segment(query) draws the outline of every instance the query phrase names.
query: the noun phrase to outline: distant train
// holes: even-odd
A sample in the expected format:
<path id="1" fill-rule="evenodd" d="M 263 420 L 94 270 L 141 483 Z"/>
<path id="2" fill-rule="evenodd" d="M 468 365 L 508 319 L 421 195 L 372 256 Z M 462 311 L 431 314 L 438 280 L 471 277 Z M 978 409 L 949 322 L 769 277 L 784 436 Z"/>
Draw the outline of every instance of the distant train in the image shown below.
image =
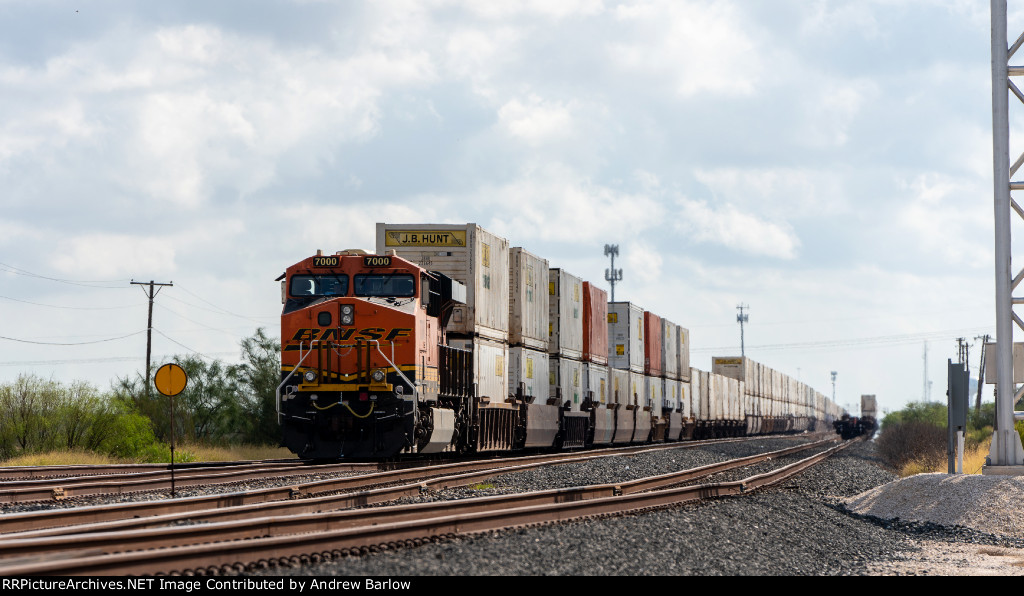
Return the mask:
<path id="1" fill-rule="evenodd" d="M 532 449 L 577 449 L 591 446 L 824 430 L 844 414 L 836 404 L 807 385 L 744 357 L 714 358 L 711 373 L 689 367 L 689 331 L 630 302 L 608 302 L 606 292 L 475 225 L 376 225 L 376 254 L 350 249 L 325 256 L 321 251 L 290 266 L 282 276 L 282 375 L 276 401 L 283 445 L 304 459 L 387 458 L 408 454 L 511 452 Z"/>
<path id="2" fill-rule="evenodd" d="M 875 395 L 861 395 L 861 416 L 853 417 L 845 412 L 840 419 L 834 421 L 833 425 L 837 433 L 845 440 L 863 435 L 873 435 L 878 428 L 877 415 L 877 403 Z"/>

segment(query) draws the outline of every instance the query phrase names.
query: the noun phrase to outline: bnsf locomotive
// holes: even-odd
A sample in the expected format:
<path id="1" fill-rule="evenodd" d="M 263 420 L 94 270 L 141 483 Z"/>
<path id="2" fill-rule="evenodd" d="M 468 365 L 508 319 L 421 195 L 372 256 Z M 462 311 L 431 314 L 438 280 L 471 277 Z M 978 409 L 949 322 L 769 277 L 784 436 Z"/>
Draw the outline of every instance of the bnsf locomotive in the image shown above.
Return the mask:
<path id="1" fill-rule="evenodd" d="M 470 375 L 472 352 L 446 346 L 445 328 L 454 303 L 465 303 L 465 287 L 442 273 L 430 272 L 415 264 L 393 255 L 369 255 L 361 251 L 344 251 L 328 257 L 319 253 L 290 267 L 283 276 L 282 353 L 282 381 L 278 399 L 283 444 L 303 458 L 388 457 L 401 453 L 435 453 L 464 444 L 472 390 Z"/>
<path id="2" fill-rule="evenodd" d="M 377 255 L 356 249 L 311 256 L 289 267 L 282 276 L 281 381 L 276 398 L 283 445 L 304 459 L 384 459 L 402 455 L 583 448 L 591 445 L 820 430 L 841 416 L 837 406 L 806 385 L 746 359 L 716 359 L 715 374 L 689 368 L 689 332 L 629 303 L 607 303 L 604 292 L 556 268 L 476 226 L 377 224 Z"/>

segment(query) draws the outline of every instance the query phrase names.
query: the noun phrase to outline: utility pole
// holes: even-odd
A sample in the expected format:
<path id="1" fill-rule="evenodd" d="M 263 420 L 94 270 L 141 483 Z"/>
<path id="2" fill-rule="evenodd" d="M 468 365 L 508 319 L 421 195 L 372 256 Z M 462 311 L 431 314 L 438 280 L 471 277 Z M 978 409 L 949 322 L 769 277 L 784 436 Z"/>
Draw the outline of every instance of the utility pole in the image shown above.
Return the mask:
<path id="1" fill-rule="evenodd" d="M 976 414 L 980 413 L 981 402 L 982 398 L 982 390 L 984 383 L 984 372 L 986 365 L 986 354 L 985 345 L 989 343 L 990 337 L 989 333 L 982 336 L 976 336 L 975 339 L 981 339 L 982 343 L 977 390 L 976 404 L 975 408 Z"/>
<path id="2" fill-rule="evenodd" d="M 737 317 L 737 321 L 740 325 L 741 331 L 741 356 L 745 358 L 744 333 L 744 323 L 748 322 L 749 315 L 744 313 L 744 309 L 749 309 L 749 305 L 745 305 L 741 304 L 737 306 L 738 311 Z"/>
<path id="3" fill-rule="evenodd" d="M 833 392 L 832 393 L 832 399 L 833 403 L 836 403 L 836 393 L 835 386 L 837 375 L 837 371 L 831 371 L 831 379 Z"/>
<path id="4" fill-rule="evenodd" d="M 152 329 L 153 302 L 156 294 L 165 286 L 173 286 L 173 282 L 163 283 L 157 283 L 152 280 L 149 282 L 135 282 L 131 280 L 130 285 L 148 286 L 148 293 L 145 287 L 142 288 L 149 300 L 147 334 L 146 367 L 146 389 L 147 399 L 150 395 L 151 371 L 151 351 Z"/>
<path id="5" fill-rule="evenodd" d="M 611 289 L 611 302 L 615 302 L 615 284 L 623 279 L 623 271 L 621 268 L 616 270 L 614 266 L 614 259 L 619 253 L 619 249 L 618 245 L 610 245 L 606 244 L 604 247 L 604 256 L 611 256 L 611 268 L 605 270 L 605 279 L 610 283 Z"/>

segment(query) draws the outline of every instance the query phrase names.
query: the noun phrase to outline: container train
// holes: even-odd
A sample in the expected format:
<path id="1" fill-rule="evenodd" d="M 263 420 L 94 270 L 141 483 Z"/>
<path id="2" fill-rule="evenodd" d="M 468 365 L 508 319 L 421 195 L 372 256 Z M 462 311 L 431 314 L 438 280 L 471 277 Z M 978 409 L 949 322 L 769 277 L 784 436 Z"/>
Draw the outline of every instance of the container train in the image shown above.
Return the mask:
<path id="1" fill-rule="evenodd" d="M 861 395 L 861 416 L 852 416 L 846 413 L 832 423 L 835 430 L 844 440 L 864 435 L 873 435 L 878 428 L 877 413 L 877 401 L 875 395 Z"/>
<path id="2" fill-rule="evenodd" d="M 378 459 L 417 454 L 508 452 L 806 431 L 829 429 L 844 414 L 836 404 L 807 385 L 745 357 L 715 357 L 711 372 L 690 367 L 690 331 L 631 302 L 607 302 L 607 292 L 474 224 L 376 224 L 376 251 L 346 250 L 327 255 L 321 251 L 290 266 L 281 277 L 281 381 L 276 397 L 282 444 L 305 459 Z"/>

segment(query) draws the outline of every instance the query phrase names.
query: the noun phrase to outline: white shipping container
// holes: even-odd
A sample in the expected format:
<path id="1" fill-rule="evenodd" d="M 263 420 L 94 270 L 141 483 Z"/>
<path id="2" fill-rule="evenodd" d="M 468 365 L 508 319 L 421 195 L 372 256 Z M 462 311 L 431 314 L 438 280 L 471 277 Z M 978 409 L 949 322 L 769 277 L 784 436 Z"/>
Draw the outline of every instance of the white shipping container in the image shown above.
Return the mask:
<path id="1" fill-rule="evenodd" d="M 662 343 L 661 344 L 662 354 L 661 353 L 663 376 L 667 379 L 679 379 L 679 326 L 663 318 L 662 317 L 661 322 Z"/>
<path id="2" fill-rule="evenodd" d="M 621 404 L 623 406 L 633 403 L 630 387 L 630 371 L 618 369 L 609 368 L 610 388 L 610 397 L 611 403 Z"/>
<path id="3" fill-rule="evenodd" d="M 644 407 L 645 384 L 643 373 L 628 371 L 629 379 L 629 387 L 631 404 L 640 408 Z"/>
<path id="4" fill-rule="evenodd" d="M 677 350 L 679 363 L 678 367 L 680 379 L 685 381 L 691 379 L 690 354 L 690 333 L 688 329 L 679 327 L 677 336 L 679 345 Z"/>
<path id="5" fill-rule="evenodd" d="M 699 404 L 698 415 L 698 420 L 708 421 L 714 419 L 711 409 L 711 402 L 710 373 L 703 371 L 699 371 L 695 370 L 693 374 L 699 379 L 699 394 L 695 388 L 693 397 L 694 405 Z M 693 383 L 695 377 L 691 377 L 691 384 Z"/>
<path id="6" fill-rule="evenodd" d="M 479 396 L 486 398 L 492 403 L 506 403 L 508 394 L 508 348 L 506 344 L 480 337 L 471 338 L 449 338 L 449 344 L 454 347 L 473 351 L 474 375 L 474 381 L 477 385 L 477 392 Z"/>
<path id="7" fill-rule="evenodd" d="M 641 407 L 648 407 L 656 416 L 660 416 L 663 408 L 664 400 L 664 380 L 659 377 L 645 376 L 644 377 L 644 388 L 643 399 L 640 403 Z"/>
<path id="8" fill-rule="evenodd" d="M 557 397 L 556 388 L 561 390 L 559 405 L 570 402 L 570 410 L 574 412 L 580 411 L 580 406 L 583 400 L 583 366 L 581 361 L 551 356 L 549 369 L 550 397 Z"/>
<path id="9" fill-rule="evenodd" d="M 520 345 L 534 349 L 547 351 L 549 320 L 549 306 L 547 298 L 548 261 L 532 254 L 520 247 L 510 248 L 509 265 L 509 342 L 510 346 Z"/>
<path id="10" fill-rule="evenodd" d="M 548 350 L 551 354 L 578 360 L 582 358 L 583 342 L 583 295 L 581 279 L 561 269 L 549 269 L 549 323 Z"/>
<path id="11" fill-rule="evenodd" d="M 642 372 L 644 368 L 644 309 L 628 302 L 609 302 L 608 306 L 609 344 L 609 365 L 613 368 Z"/>
<path id="12" fill-rule="evenodd" d="M 472 223 L 461 225 L 437 224 L 396 224 L 376 223 L 376 252 L 382 255 L 394 250 L 396 254 L 429 270 L 441 272 L 464 284 L 467 292 L 467 304 L 453 307 L 448 332 L 467 336 L 478 335 L 504 342 L 508 342 L 509 312 L 509 242 Z"/>
<path id="13" fill-rule="evenodd" d="M 583 396 L 592 395 L 592 400 L 597 403 L 602 404 L 613 403 L 611 399 L 609 377 L 609 370 L 607 366 L 588 362 L 583 362 L 584 379 Z"/>
<path id="14" fill-rule="evenodd" d="M 683 381 L 679 382 L 679 408 L 684 419 L 688 419 L 694 416 L 692 405 L 692 392 L 693 382 L 691 376 L 691 381 L 687 382 Z"/>
<path id="15" fill-rule="evenodd" d="M 549 356 L 546 351 L 535 350 L 519 346 L 509 348 L 509 393 L 515 395 L 521 382 L 524 386 L 524 395 L 534 397 L 534 403 L 544 404 L 550 395 Z"/>
<path id="16" fill-rule="evenodd" d="M 679 410 L 681 405 L 680 390 L 681 392 L 681 382 L 673 379 L 665 379 L 664 386 L 664 408 L 674 411 Z"/>

